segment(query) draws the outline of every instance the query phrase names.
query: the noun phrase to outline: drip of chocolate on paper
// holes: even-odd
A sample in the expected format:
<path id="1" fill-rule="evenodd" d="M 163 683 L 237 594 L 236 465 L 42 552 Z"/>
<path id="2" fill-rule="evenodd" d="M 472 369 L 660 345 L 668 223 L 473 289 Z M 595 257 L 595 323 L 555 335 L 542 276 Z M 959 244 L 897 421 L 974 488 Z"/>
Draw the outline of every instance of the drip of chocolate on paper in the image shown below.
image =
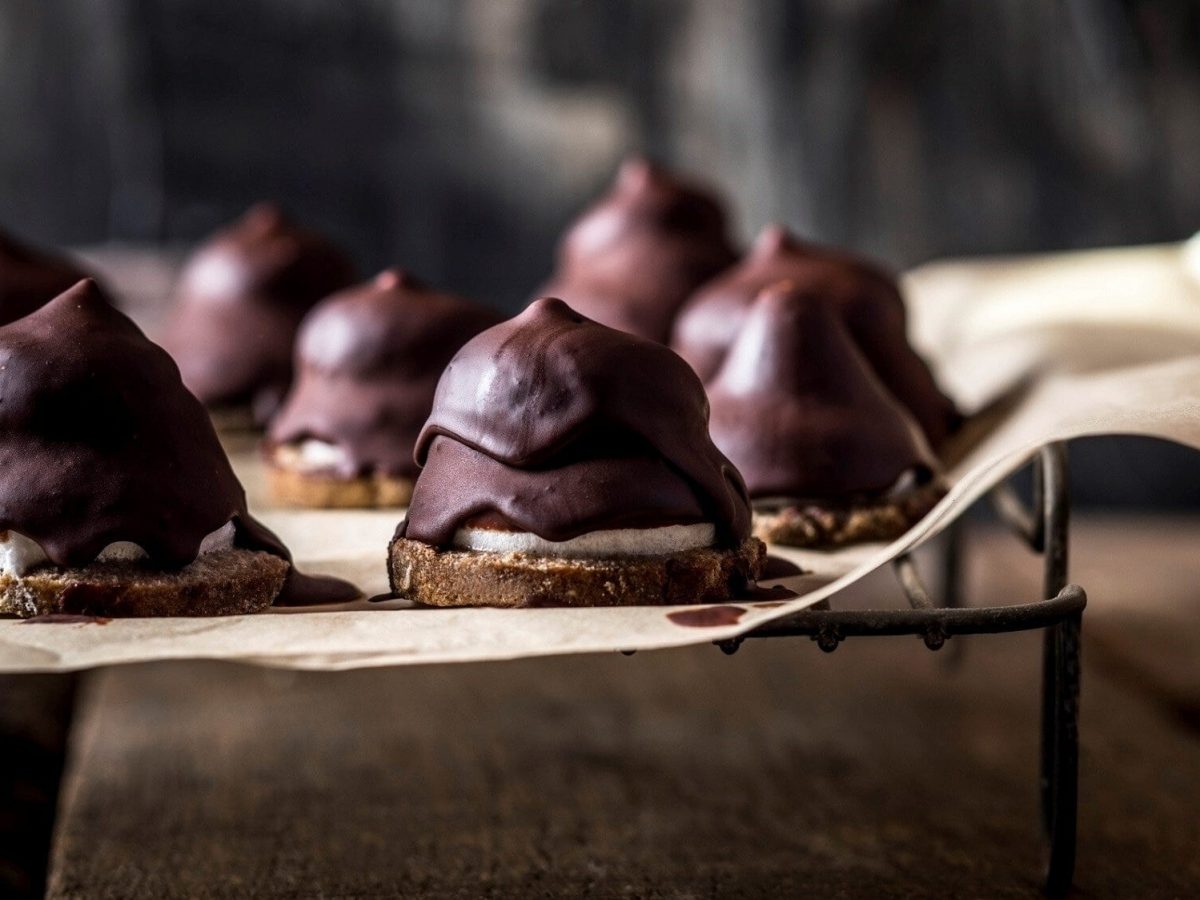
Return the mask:
<path id="1" fill-rule="evenodd" d="M 349 582 L 332 576 L 322 575 L 313 575 L 300 572 L 293 565 L 289 572 L 282 589 L 275 602 L 276 606 L 313 606 L 339 604 L 355 600 L 363 596 L 362 591 Z"/>
<path id="2" fill-rule="evenodd" d="M 666 614 L 666 618 L 674 624 L 686 627 L 720 627 L 734 625 L 738 623 L 747 610 L 743 607 L 731 605 L 717 605 L 670 612 Z"/>
<path id="3" fill-rule="evenodd" d="M 804 575 L 804 570 L 798 565 L 791 561 L 779 556 L 768 554 L 763 570 L 759 578 L 760 581 L 768 581 Z"/>
<path id="4" fill-rule="evenodd" d="M 39 615 L 19 620 L 19 624 L 26 625 L 69 624 L 85 624 L 106 625 L 113 621 L 110 617 L 68 613 L 56 613 Z"/>
<path id="5" fill-rule="evenodd" d="M 664 346 L 593 323 L 557 299 L 539 299 L 517 317 L 488 330 L 468 342 L 451 361 L 438 386 L 433 411 L 417 443 L 417 460 L 423 464 L 407 515 L 396 535 L 445 547 L 458 529 L 469 524 L 529 532 L 553 541 L 564 541 L 591 531 L 713 522 L 720 546 L 736 546 L 750 534 L 749 500 L 742 479 L 708 437 L 707 401 L 698 378 L 678 356 Z"/>

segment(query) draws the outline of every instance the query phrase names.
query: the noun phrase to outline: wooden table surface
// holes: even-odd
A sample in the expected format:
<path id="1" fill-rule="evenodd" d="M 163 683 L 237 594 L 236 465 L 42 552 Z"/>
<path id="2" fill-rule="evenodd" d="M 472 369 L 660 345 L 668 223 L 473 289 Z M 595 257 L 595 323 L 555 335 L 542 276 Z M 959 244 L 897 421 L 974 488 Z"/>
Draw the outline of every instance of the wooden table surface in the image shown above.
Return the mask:
<path id="1" fill-rule="evenodd" d="M 106 670 L 83 677 L 51 855 L 48 894 L 51 898 L 300 897 L 1039 897 L 1036 801 L 1039 635 L 968 637 L 961 667 L 912 638 L 852 639 L 830 656 L 803 638 L 748 642 L 732 659 L 710 646 L 665 652 L 323 674 L 286 672 L 215 663 L 159 664 Z M 1072 577 L 1090 590 L 1085 622 L 1078 897 L 1186 897 L 1200 891 L 1200 522 L 1125 518 L 1077 522 Z M 1014 602 L 1037 595 L 1038 563 L 1005 535 L 978 529 L 969 572 L 973 603 Z M 888 572 L 854 590 L 852 603 L 894 603 L 899 599 Z"/>

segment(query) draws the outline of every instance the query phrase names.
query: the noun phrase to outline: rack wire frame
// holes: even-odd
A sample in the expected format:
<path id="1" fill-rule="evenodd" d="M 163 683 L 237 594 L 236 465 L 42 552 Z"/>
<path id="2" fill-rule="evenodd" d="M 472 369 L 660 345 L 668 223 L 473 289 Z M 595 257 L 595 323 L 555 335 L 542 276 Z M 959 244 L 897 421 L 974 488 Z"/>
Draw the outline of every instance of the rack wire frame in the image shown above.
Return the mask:
<path id="1" fill-rule="evenodd" d="M 949 638 L 959 635 L 1000 633 L 1044 629 L 1041 698 L 1040 774 L 1039 786 L 1046 894 L 1060 897 L 1069 889 L 1074 875 L 1078 802 L 1079 709 L 1082 614 L 1088 600 L 1082 587 L 1068 583 L 1069 494 L 1066 444 L 1059 442 L 1045 446 L 1033 460 L 1033 504 L 1027 507 L 1009 481 L 999 485 L 989 496 L 1001 520 L 1035 552 L 1043 556 L 1043 598 L 1035 602 L 997 607 L 968 607 L 962 601 L 963 527 L 958 521 L 948 529 L 946 547 L 941 559 L 942 604 L 937 605 L 907 553 L 891 563 L 910 607 L 906 609 L 839 610 L 826 603 L 776 620 L 738 637 L 716 643 L 725 653 L 733 654 L 747 638 L 809 636 L 825 652 L 832 652 L 850 636 L 919 635 L 930 650 L 940 650 Z"/>

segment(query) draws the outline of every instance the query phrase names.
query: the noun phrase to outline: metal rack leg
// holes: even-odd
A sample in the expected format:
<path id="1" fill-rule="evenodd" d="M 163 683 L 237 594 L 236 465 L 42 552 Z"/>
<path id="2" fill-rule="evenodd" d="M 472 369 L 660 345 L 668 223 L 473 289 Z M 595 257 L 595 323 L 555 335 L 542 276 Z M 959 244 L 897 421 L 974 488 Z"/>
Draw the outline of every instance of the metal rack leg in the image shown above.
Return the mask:
<path id="1" fill-rule="evenodd" d="M 966 526 L 960 517 L 954 521 L 946 530 L 942 549 L 940 594 L 946 608 L 959 608 L 962 604 L 962 586 L 965 536 Z M 947 647 L 946 664 L 953 667 L 963 664 L 965 649 L 965 636 L 960 636 Z"/>
<path id="2" fill-rule="evenodd" d="M 1072 884 L 1075 861 L 1078 793 L 1080 657 L 1081 614 L 1075 614 L 1044 632 L 1041 756 L 1041 808 L 1047 856 L 1046 892 L 1054 897 L 1064 894 Z M 1068 546 L 1067 463 L 1065 445 L 1055 444 L 1043 449 L 1036 472 L 1042 517 L 1045 561 L 1044 596 L 1055 597 L 1067 582 Z"/>
<path id="3" fill-rule="evenodd" d="M 1073 879 L 1076 847 L 1079 737 L 1078 726 L 1080 675 L 1080 638 L 1081 614 L 1076 614 L 1046 630 L 1046 685 L 1048 709 L 1044 709 L 1042 749 L 1042 814 L 1047 853 L 1046 892 L 1052 896 L 1062 896 L 1069 889 Z"/>

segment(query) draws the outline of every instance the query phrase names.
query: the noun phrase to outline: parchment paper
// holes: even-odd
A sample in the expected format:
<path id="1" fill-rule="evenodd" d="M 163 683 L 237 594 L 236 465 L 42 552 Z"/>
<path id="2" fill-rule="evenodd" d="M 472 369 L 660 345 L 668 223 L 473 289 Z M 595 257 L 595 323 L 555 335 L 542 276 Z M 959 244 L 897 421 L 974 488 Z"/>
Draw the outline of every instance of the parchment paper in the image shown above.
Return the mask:
<path id="1" fill-rule="evenodd" d="M 488 609 L 435 610 L 407 608 L 399 601 L 211 619 L 193 618 L 114 620 L 106 624 L 0 621 L 0 671 L 55 671 L 148 660 L 214 658 L 307 669 L 336 669 L 432 662 L 458 662 L 570 653 L 662 648 L 728 638 L 822 600 L 899 554 L 930 539 L 989 489 L 1026 463 L 1046 442 L 1090 435 L 1126 433 L 1157 436 L 1200 448 L 1200 292 L 1185 270 L 1179 246 L 1096 252 L 1038 259 L 936 264 L 906 277 L 915 338 L 934 361 L 940 378 L 976 417 L 955 454 L 961 457 L 949 473 L 951 492 L 927 518 L 891 545 L 867 544 L 826 554 L 771 548 L 774 554 L 798 563 L 809 574 L 781 581 L 801 596 L 785 603 L 746 603 L 735 624 L 696 628 L 672 622 L 668 608 L 494 610 Z M 269 508 L 263 493 L 261 467 L 251 447 L 231 446 L 231 454 L 259 515 L 286 540 L 302 569 L 348 577 L 369 596 L 387 591 L 385 549 L 400 515 L 395 512 L 296 512 Z"/>

